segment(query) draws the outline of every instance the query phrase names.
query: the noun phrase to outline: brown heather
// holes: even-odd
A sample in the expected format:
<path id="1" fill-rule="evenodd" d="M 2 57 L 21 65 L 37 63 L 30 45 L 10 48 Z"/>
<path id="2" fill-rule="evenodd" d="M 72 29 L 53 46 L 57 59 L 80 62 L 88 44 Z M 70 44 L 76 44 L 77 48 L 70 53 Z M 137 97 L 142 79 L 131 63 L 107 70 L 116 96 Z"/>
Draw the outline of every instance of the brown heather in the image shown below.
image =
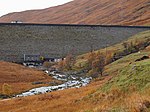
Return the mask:
<path id="1" fill-rule="evenodd" d="M 40 10 L 31 10 L 22 12 L 18 12 L 12 13 L 5 15 L 0 18 L 0 22 L 10 22 L 14 20 L 20 20 L 24 22 L 25 23 L 36 23 L 63 24 L 103 24 L 132 25 L 150 25 L 150 9 L 149 0 L 75 0 L 66 4 L 54 7 L 44 9 Z"/>
<path id="2" fill-rule="evenodd" d="M 0 61 L 0 94 L 4 93 L 2 87 L 5 85 L 9 85 L 11 88 L 12 94 L 16 93 L 20 93 L 20 92 L 28 90 L 32 88 L 33 88 L 40 86 L 44 86 L 42 85 L 34 85 L 31 83 L 36 82 L 49 82 L 53 80 L 52 78 L 47 75 L 43 72 L 33 69 L 24 67 L 21 65 L 16 64 L 7 62 Z"/>

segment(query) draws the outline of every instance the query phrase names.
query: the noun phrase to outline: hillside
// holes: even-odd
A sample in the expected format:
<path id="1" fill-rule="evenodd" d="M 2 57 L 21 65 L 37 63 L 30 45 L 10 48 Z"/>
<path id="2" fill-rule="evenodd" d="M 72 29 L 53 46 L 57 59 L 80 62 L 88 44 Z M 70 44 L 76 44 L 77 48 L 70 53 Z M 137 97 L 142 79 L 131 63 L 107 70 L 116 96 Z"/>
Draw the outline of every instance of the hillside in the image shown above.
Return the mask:
<path id="1" fill-rule="evenodd" d="M 75 0 L 66 4 L 54 7 L 48 8 L 41 10 L 31 10 L 22 12 L 18 12 L 12 13 L 5 15 L 0 18 L 0 22 L 8 22 L 10 23 L 11 21 L 20 20 L 24 22 L 25 23 L 40 23 L 59 24 L 108 24 L 127 25 L 150 25 L 150 17 L 149 19 L 150 14 L 149 9 L 150 9 L 150 5 L 149 0 Z"/>
<path id="2" fill-rule="evenodd" d="M 97 79 L 93 80 L 93 82 L 87 86 L 77 89 L 78 88 L 69 89 L 61 91 L 57 91 L 42 95 L 38 95 L 29 97 L 22 98 L 18 98 L 7 101 L 8 100 L 0 100 L 0 111 L 8 111 L 23 112 L 21 111 L 28 112 L 29 110 L 32 112 L 38 111 L 41 112 L 46 112 L 50 110 L 52 112 L 80 112 L 149 112 L 150 110 L 150 59 L 147 59 L 139 61 L 134 61 L 144 56 L 150 55 L 150 46 L 146 47 L 138 52 L 130 54 L 119 59 L 109 64 L 105 67 L 105 71 L 110 75 L 101 77 Z M 136 40 L 136 43 L 139 39 L 144 42 L 146 39 L 150 38 L 150 32 L 146 31 L 138 34 L 130 38 L 127 42 Z M 124 50 L 121 47 L 122 44 L 118 44 L 110 47 L 115 49 L 114 46 L 119 50 Z M 118 49 L 119 45 L 121 49 Z M 85 56 L 87 55 L 82 55 Z"/>
<path id="3" fill-rule="evenodd" d="M 98 50 L 94 51 L 94 53 L 96 53 L 100 52 L 104 55 L 105 55 L 107 61 L 107 58 L 113 58 L 115 53 L 117 57 L 117 54 L 119 56 L 118 57 L 119 57 L 128 56 L 126 55 L 130 54 L 132 53 L 128 53 L 128 52 L 124 54 L 124 53 L 126 49 L 124 47 L 124 43 L 125 43 L 129 46 L 131 46 L 132 43 L 132 47 L 133 47 L 130 52 L 132 52 L 132 49 L 134 54 L 134 52 L 138 52 L 138 51 L 143 49 L 143 46 L 146 46 L 150 44 L 150 30 L 146 30 L 148 31 L 141 32 L 131 37 L 126 40 L 121 42 L 122 43 L 115 44 L 106 48 L 105 48 Z M 79 68 L 80 65 L 81 69 L 86 67 L 87 62 L 89 57 L 91 54 L 92 53 L 85 53 L 87 54 L 79 55 L 77 58 L 76 65 L 75 63 L 75 68 Z M 135 50 L 137 46 L 138 46 L 138 47 L 137 51 Z M 123 55 L 121 56 L 120 56 L 119 55 Z"/>
<path id="4" fill-rule="evenodd" d="M 0 69 L 0 94 L 3 94 L 2 89 L 4 83 L 7 84 L 9 84 L 11 86 L 11 90 L 12 90 L 11 94 L 19 93 L 23 91 L 29 90 L 29 89 L 45 85 L 46 84 L 37 85 L 39 84 L 35 85 L 31 83 L 36 82 L 50 82 L 54 80 L 43 72 L 39 71 L 29 68 L 24 67 L 24 66 L 12 63 L 11 63 L 0 61 L 0 66 L 1 64 Z"/>

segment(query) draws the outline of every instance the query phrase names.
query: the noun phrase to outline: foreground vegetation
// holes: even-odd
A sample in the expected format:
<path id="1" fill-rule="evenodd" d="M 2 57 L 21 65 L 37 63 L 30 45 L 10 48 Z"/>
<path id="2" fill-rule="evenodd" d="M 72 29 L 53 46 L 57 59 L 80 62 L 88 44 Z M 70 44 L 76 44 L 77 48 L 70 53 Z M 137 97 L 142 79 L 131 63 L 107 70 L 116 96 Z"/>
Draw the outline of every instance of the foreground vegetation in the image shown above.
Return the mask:
<path id="1" fill-rule="evenodd" d="M 0 100 L 0 111 L 5 112 L 9 111 L 22 112 L 45 112 L 49 111 L 54 112 L 60 112 L 58 111 L 65 112 L 149 112 L 150 110 L 150 57 L 149 59 L 150 53 L 150 45 L 146 44 L 149 42 L 150 35 L 150 31 L 146 31 L 139 34 L 133 37 L 126 41 L 129 46 L 131 45 L 131 41 L 133 46 L 141 45 L 143 46 L 139 47 L 137 52 L 132 52 L 135 50 L 131 49 L 129 55 L 126 50 L 130 47 L 125 47 L 123 43 L 108 47 L 106 52 L 110 52 L 113 54 L 110 59 L 114 59 L 114 54 L 119 53 L 119 58 L 115 60 L 111 60 L 109 63 L 105 64 L 103 71 L 103 75 L 99 75 L 93 82 L 86 87 L 69 89 L 61 91 L 57 91 L 41 95 L 32 96 L 23 98 L 9 99 L 9 101 L 5 100 Z M 89 54 L 84 54 L 86 55 L 79 56 L 75 62 L 71 68 L 66 69 L 78 70 L 87 69 L 87 65 L 88 59 Z M 106 49 L 99 50 L 101 55 L 105 53 Z M 143 59 L 142 56 L 146 56 L 148 58 Z M 143 45 L 147 45 L 144 48 Z M 95 53 L 99 53 L 96 50 Z M 92 68 L 88 71 L 90 71 L 94 68 Z M 137 44 L 137 42 L 140 43 L 141 44 Z"/>
<path id="2" fill-rule="evenodd" d="M 5 95 L 7 96 L 11 96 L 15 94 L 22 93 L 20 92 L 26 91 L 32 88 L 43 86 L 46 85 L 44 86 L 48 85 L 46 84 L 43 83 L 49 82 L 54 81 L 53 79 L 44 73 L 44 72 L 29 68 L 25 67 L 24 66 L 12 63 L 0 61 L 0 66 L 1 64 L 0 69 L 0 94 L 1 96 Z M 42 83 L 44 84 L 33 84 L 37 82 L 44 82 Z"/>
<path id="3" fill-rule="evenodd" d="M 150 74 L 150 59 L 142 60 L 144 61 L 135 62 L 135 59 L 141 56 L 149 54 L 150 56 L 150 52 L 142 52 L 141 54 L 137 53 L 130 55 L 119 60 L 107 66 L 108 68 L 111 67 L 111 69 L 107 72 L 113 73 L 113 71 L 117 71 L 116 75 L 112 74 L 113 76 L 114 77 L 102 86 L 104 87 L 99 88 L 97 91 L 90 95 L 92 100 L 94 99 L 99 102 L 106 102 L 104 104 L 100 106 L 95 109 L 99 110 L 99 111 L 104 109 L 103 106 L 106 107 L 107 107 L 109 103 L 109 109 L 110 111 L 123 112 L 129 111 L 132 112 L 146 112 L 150 111 Z M 129 60 L 130 62 L 130 63 L 128 62 Z"/>

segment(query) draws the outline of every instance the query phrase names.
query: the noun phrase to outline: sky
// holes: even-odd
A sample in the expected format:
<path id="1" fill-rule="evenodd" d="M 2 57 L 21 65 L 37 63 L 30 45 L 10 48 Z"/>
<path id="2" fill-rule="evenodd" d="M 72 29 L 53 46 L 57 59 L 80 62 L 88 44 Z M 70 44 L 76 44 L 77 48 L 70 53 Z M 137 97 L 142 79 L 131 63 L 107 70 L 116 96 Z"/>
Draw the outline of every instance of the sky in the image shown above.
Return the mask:
<path id="1" fill-rule="evenodd" d="M 50 7 L 60 5 L 71 1 L 73 0 L 0 0 L 0 16 L 13 12 L 18 12 L 27 10 L 36 9 L 42 9 Z"/>

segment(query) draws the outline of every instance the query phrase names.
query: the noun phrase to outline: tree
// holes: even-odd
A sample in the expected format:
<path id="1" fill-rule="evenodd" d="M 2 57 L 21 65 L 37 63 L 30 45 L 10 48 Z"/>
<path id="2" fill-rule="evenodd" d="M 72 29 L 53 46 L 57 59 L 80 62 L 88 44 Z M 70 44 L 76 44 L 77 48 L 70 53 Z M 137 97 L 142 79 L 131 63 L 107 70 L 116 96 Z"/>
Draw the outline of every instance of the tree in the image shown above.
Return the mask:
<path id="1" fill-rule="evenodd" d="M 64 61 L 64 66 L 66 70 L 71 70 L 75 63 L 75 58 L 71 53 L 67 55 Z"/>
<path id="2" fill-rule="evenodd" d="M 90 52 L 89 56 L 88 54 L 87 63 L 87 69 L 90 70 L 92 69 L 92 63 L 94 60 L 96 55 L 95 52 Z"/>
<path id="3" fill-rule="evenodd" d="M 99 52 L 98 51 L 96 58 L 92 63 L 92 69 L 96 69 L 98 73 L 99 71 L 102 77 L 104 69 L 105 63 L 105 56 Z"/>

